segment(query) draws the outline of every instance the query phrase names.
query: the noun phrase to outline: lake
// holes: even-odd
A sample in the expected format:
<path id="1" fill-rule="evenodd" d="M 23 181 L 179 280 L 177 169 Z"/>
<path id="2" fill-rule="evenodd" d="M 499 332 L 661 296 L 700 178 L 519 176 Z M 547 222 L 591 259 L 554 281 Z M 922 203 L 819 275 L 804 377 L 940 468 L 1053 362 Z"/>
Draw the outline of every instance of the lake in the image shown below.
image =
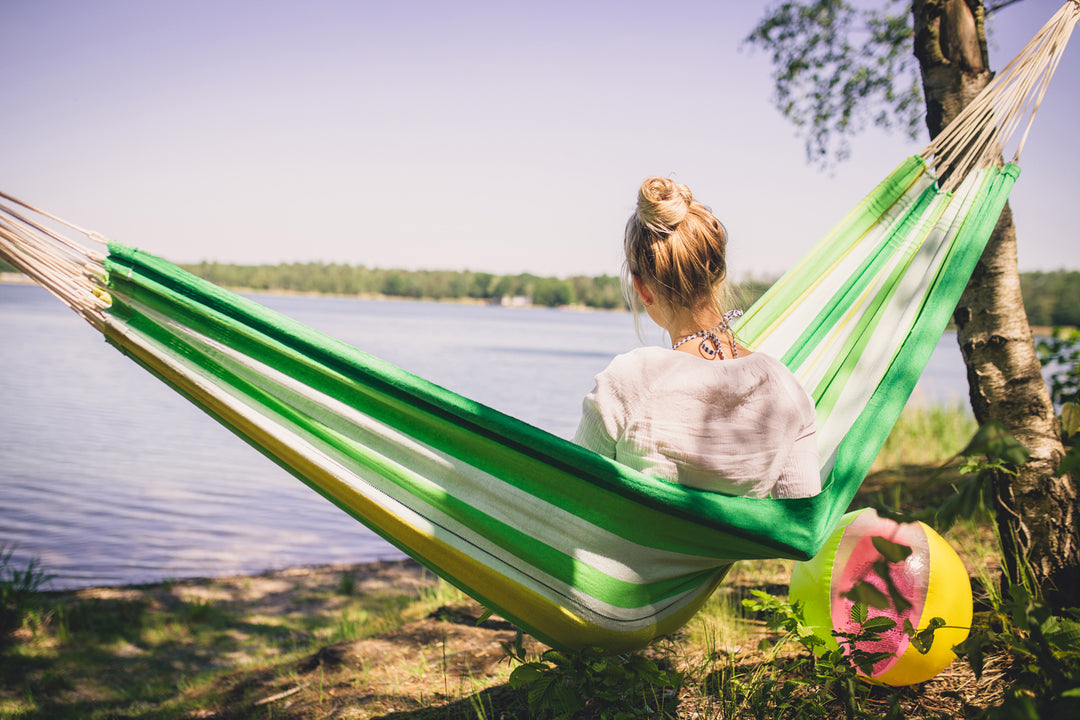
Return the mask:
<path id="1" fill-rule="evenodd" d="M 34 286 L 0 285 L 0 544 L 13 548 L 16 567 L 35 557 L 55 577 L 50 586 L 56 589 L 257 572 L 307 564 L 352 563 L 403 557 L 401 553 L 315 493 L 106 344 L 98 333 L 46 292 Z M 567 438 L 574 434 L 582 396 L 591 389 L 593 376 L 615 355 L 639 345 L 630 314 L 438 303 L 263 295 L 254 299 L 306 324 L 466 396 Z M 964 370 L 954 335 L 945 336 L 935 352 L 913 401 L 963 403 L 967 393 Z M 651 325 L 645 340 L 661 343 L 659 331 Z"/>

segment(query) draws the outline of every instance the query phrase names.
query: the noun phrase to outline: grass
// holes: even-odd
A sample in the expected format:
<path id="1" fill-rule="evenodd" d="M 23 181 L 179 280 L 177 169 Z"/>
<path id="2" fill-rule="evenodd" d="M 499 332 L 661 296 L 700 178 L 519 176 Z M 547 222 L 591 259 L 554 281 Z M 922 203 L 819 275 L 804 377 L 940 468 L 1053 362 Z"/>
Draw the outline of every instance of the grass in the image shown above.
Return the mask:
<path id="1" fill-rule="evenodd" d="M 515 630 L 496 618 L 484 620 L 482 608 L 409 562 L 359 568 L 313 568 L 255 577 L 169 583 L 151 586 L 21 595 L 20 622 L 0 655 L 0 719 L 213 718 L 490 718 L 527 716 L 524 695 L 507 684 L 512 668 L 501 643 L 513 643 Z M 677 694 L 662 703 L 669 716 L 712 718 L 787 717 L 844 715 L 844 709 L 830 706 L 815 716 L 816 686 L 807 680 L 806 657 L 794 643 L 775 645 L 780 636 L 741 604 L 757 589 L 784 597 L 792 563 L 779 560 L 737 563 L 723 586 L 679 635 L 645 652 L 661 667 L 682 673 L 684 680 Z M 939 465 L 963 447 L 975 426 L 962 408 L 906 410 L 854 506 L 886 500 L 912 511 L 932 507 L 957 479 L 951 471 L 940 472 Z M 940 717 L 985 690 L 955 662 L 946 677 L 902 693 L 908 717 Z M 947 536 L 977 580 L 991 588 L 995 555 L 993 536 L 986 523 L 960 523 Z M 887 710 L 884 692 L 868 690 L 866 718 Z M 535 658 L 544 648 L 528 642 L 523 650 Z"/>
<path id="2" fill-rule="evenodd" d="M 977 429 L 977 425 L 969 409 L 961 404 L 949 405 L 931 405 L 909 404 L 902 412 L 900 417 L 879 453 L 874 465 L 874 470 L 891 469 L 915 466 L 920 467 L 936 467 L 963 449 Z"/>
<path id="3" fill-rule="evenodd" d="M 426 616 L 448 598 L 462 599 L 416 567 L 407 573 L 410 585 L 370 582 L 343 596 L 334 573 L 299 573 L 256 578 L 261 590 L 244 589 L 253 579 L 171 583 L 153 586 L 39 594 L 0 660 L 0 718 L 109 718 L 121 714 L 132 717 L 177 717 L 228 701 L 230 693 L 246 696 L 243 687 L 255 678 L 292 682 L 295 666 L 333 645 L 372 637 Z M 222 686 L 239 677 L 244 679 L 223 693 Z"/>

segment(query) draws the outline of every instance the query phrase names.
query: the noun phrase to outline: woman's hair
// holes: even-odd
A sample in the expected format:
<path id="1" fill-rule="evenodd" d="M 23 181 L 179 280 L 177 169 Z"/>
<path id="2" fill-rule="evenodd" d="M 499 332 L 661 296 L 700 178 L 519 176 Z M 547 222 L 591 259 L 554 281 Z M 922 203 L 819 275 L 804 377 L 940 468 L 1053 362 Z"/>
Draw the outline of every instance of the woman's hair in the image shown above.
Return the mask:
<path id="1" fill-rule="evenodd" d="M 714 309 L 722 314 L 729 299 L 726 262 L 727 230 L 707 207 L 695 200 L 687 187 L 668 178 L 650 177 L 642 183 L 639 190 L 636 209 L 627 223 L 624 242 L 625 262 L 623 277 L 623 290 L 629 305 L 637 315 L 640 309 L 630 278 L 635 274 L 644 280 L 669 303 L 696 311 Z"/>

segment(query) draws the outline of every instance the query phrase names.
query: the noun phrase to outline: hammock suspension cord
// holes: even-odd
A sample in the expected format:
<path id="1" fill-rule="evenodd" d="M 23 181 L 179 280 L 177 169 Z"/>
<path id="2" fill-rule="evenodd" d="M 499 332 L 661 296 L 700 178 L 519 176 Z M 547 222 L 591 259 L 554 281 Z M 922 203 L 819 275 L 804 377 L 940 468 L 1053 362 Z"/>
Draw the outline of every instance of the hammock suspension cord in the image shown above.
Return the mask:
<path id="1" fill-rule="evenodd" d="M 44 287 L 98 330 L 102 330 L 104 323 L 103 314 L 110 304 L 108 293 L 105 289 L 106 273 L 104 267 L 105 254 L 88 248 L 39 221 L 28 217 L 7 205 L 0 204 L 0 255 L 20 271 Z M 19 200 L 0 191 L 0 198 L 77 232 L 95 243 L 106 245 L 108 241 L 100 234 L 80 227 Z"/>
<path id="2" fill-rule="evenodd" d="M 952 192 L 971 171 L 1000 163 L 1007 144 L 1022 124 L 1024 128 L 1011 162 L 1018 162 L 1038 109 L 1076 23 L 1080 17 L 1080 0 L 1071 0 L 1058 10 L 1048 23 L 1031 39 L 1025 47 L 960 113 L 954 121 L 925 147 L 920 153 L 935 170 L 944 190 Z"/>

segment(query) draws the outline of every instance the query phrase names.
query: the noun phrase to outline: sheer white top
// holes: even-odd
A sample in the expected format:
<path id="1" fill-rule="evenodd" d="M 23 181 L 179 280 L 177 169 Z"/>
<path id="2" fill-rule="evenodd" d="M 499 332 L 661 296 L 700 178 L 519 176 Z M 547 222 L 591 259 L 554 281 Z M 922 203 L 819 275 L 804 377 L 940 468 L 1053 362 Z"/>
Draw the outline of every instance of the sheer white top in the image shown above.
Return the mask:
<path id="1" fill-rule="evenodd" d="M 814 403 L 787 368 L 770 356 L 756 352 L 739 358 L 709 361 L 662 347 L 643 347 L 616 357 L 596 379 L 595 389 L 586 396 L 575 442 L 654 477 L 707 490 L 754 497 L 802 497 L 820 492 Z"/>

